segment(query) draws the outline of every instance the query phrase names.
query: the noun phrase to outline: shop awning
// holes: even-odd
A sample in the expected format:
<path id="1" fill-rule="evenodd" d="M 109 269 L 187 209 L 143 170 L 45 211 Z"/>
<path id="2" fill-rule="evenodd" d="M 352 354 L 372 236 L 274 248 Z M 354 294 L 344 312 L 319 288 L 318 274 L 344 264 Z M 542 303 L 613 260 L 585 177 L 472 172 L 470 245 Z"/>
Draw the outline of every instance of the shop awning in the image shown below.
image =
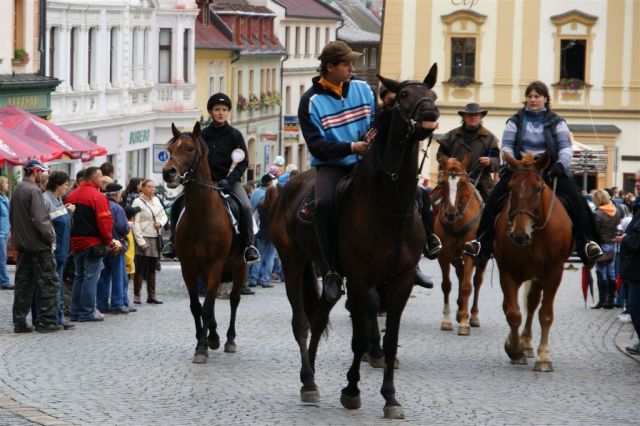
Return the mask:
<path id="1" fill-rule="evenodd" d="M 43 162 L 48 162 L 60 158 L 63 154 L 63 149 L 48 146 L 44 143 L 29 137 L 20 136 L 9 130 L 7 130 L 0 126 L 0 168 L 6 162 L 12 165 L 23 165 L 33 159 L 38 159 Z"/>
<path id="2" fill-rule="evenodd" d="M 30 140 L 36 140 L 44 143 L 53 150 L 61 150 L 64 156 L 73 159 L 80 159 L 83 161 L 87 161 L 97 156 L 107 155 L 106 149 L 85 138 L 71 132 L 49 121 L 43 119 L 20 109 L 12 105 L 8 105 L 0 109 L 0 127 L 10 131 L 26 142 Z"/>

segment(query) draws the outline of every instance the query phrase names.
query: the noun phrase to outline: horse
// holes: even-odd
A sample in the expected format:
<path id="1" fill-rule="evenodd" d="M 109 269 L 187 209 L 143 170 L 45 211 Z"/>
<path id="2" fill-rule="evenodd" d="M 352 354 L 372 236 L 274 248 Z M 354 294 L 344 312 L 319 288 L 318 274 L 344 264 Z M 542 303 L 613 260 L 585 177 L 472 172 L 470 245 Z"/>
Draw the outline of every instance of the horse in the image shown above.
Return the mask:
<path id="1" fill-rule="evenodd" d="M 463 260 L 463 244 L 473 238 L 478 227 L 483 205 L 483 201 L 474 185 L 470 180 L 466 171 L 470 159 L 466 154 L 462 162 L 444 155 L 440 159 L 441 170 L 438 183 L 441 190 L 441 202 L 435 222 L 434 230 L 442 242 L 442 249 L 438 256 L 438 260 L 442 273 L 442 289 L 444 297 L 443 319 L 441 323 L 441 330 L 454 330 L 450 318 L 449 296 L 452 286 L 449 276 L 450 272 L 450 264 L 454 266 L 459 283 L 458 308 L 456 318 L 459 324 L 458 335 L 470 335 L 470 326 L 479 327 L 478 310 L 479 293 L 483 278 L 486 262 L 481 263 L 475 270 L 474 281 L 474 298 L 470 317 L 468 306 L 469 297 L 471 292 L 470 280 L 465 280 L 465 274 L 473 273 L 473 262 Z"/>
<path id="2" fill-rule="evenodd" d="M 514 171 L 509 184 L 509 195 L 502 207 L 496 222 L 496 236 L 494 242 L 494 255 L 499 268 L 500 284 L 504 295 L 503 309 L 511 331 L 505 342 L 505 350 L 513 364 L 527 364 L 527 357 L 533 357 L 532 334 L 531 330 L 533 317 L 542 297 L 539 317 L 541 336 L 534 371 L 551 372 L 553 368 L 548 349 L 548 338 L 553 319 L 553 302 L 562 279 L 564 263 L 571 253 L 573 239 L 571 221 L 562 203 L 558 201 L 555 193 L 545 181 L 542 172 L 550 163 L 550 155 L 546 152 L 537 158 L 527 152 L 520 161 L 503 152 L 504 159 Z M 518 289 L 524 281 L 528 281 L 525 292 L 527 315 L 522 335 L 518 335 L 522 317 L 518 303 Z"/>
<path id="3" fill-rule="evenodd" d="M 235 327 L 236 314 L 240 299 L 240 290 L 246 280 L 247 267 L 243 259 L 241 244 L 233 239 L 232 225 L 219 187 L 213 183 L 207 157 L 207 147 L 202 138 L 200 124 L 196 121 L 192 132 L 180 132 L 172 122 L 173 137 L 166 146 L 170 156 L 162 171 L 163 179 L 169 188 L 175 188 L 181 183 L 184 187 L 184 210 L 179 219 L 174 238 L 174 246 L 181 265 L 182 275 L 188 291 L 190 300 L 190 309 L 195 323 L 197 344 L 192 363 L 205 364 L 208 358 L 208 348 L 215 350 L 219 348 L 220 344 L 214 310 L 216 296 L 222 279 L 234 281 L 230 296 L 231 314 L 224 351 L 230 353 L 236 352 L 235 338 L 236 334 Z M 206 294 L 204 304 L 200 303 L 197 284 L 199 278 L 206 284 Z M 174 212 L 176 219 L 179 212 Z"/>
<path id="4" fill-rule="evenodd" d="M 361 358 L 369 346 L 377 311 L 380 305 L 386 310 L 386 331 L 383 344 L 386 364 L 381 392 L 385 400 L 384 418 L 404 418 L 403 409 L 395 398 L 394 375 L 394 361 L 397 350 L 399 325 L 402 312 L 412 290 L 415 269 L 426 241 L 426 235 L 416 207 L 419 143 L 434 131 L 439 114 L 435 104 L 436 94 L 431 90 L 437 79 L 437 67 L 434 63 L 423 82 L 413 81 L 400 82 L 377 75 L 386 88 L 397 94 L 395 104 L 382 111 L 376 119 L 379 131 L 368 152 L 354 169 L 349 194 L 341 198 L 337 219 L 339 270 L 346 279 L 348 306 L 352 320 L 352 340 L 353 360 L 347 375 L 348 385 L 342 389 L 340 401 L 346 409 L 358 409 L 361 404 L 358 384 Z M 297 218 L 300 207 L 314 185 L 316 171 L 310 170 L 297 176 L 285 185 L 273 210 L 270 231 L 285 270 L 287 295 L 292 308 L 292 329 L 301 354 L 301 401 L 318 402 L 319 394 L 315 381 L 315 360 L 319 340 L 327 325 L 331 306 L 320 296 L 313 265 L 317 265 L 324 276 L 326 272 L 312 225 L 303 223 Z M 312 337 L 307 348 L 309 329 Z"/>

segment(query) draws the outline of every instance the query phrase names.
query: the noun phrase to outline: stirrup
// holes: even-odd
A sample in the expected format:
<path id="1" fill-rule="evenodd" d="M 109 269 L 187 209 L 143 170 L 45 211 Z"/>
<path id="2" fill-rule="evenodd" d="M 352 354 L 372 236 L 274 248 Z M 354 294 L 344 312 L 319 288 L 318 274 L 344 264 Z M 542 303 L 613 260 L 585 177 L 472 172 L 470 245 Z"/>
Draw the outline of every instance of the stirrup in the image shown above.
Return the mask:
<path id="1" fill-rule="evenodd" d="M 245 248 L 243 255 L 245 264 L 252 264 L 257 263 L 261 261 L 261 257 L 259 252 L 255 246 L 251 245 L 250 245 Z M 257 258 L 255 255 L 251 257 L 247 256 L 252 254 L 251 253 L 252 249 L 257 254 Z"/>
<path id="2" fill-rule="evenodd" d="M 602 249 L 601 248 L 597 243 L 593 241 L 589 241 L 585 246 L 585 253 L 588 259 L 591 260 L 595 259 L 598 257 L 603 255 Z"/>
<path id="3" fill-rule="evenodd" d="M 463 251 L 464 253 L 473 257 L 477 257 L 479 254 L 481 250 L 481 245 L 480 241 L 474 239 L 474 240 L 466 242 L 464 245 Z"/>
<path id="4" fill-rule="evenodd" d="M 431 234 L 427 240 L 427 246 L 425 252 L 425 257 L 426 257 L 432 260 L 436 258 L 438 254 L 442 249 L 442 244 L 439 238 L 436 234 Z"/>

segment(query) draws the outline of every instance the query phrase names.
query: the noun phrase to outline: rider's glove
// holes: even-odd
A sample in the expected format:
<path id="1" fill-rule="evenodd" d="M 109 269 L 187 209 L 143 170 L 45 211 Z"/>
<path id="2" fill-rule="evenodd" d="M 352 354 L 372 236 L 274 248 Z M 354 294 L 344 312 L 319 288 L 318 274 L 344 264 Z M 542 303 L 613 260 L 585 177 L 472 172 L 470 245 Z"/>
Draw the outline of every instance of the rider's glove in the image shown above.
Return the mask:
<path id="1" fill-rule="evenodd" d="M 559 162 L 555 162 L 551 167 L 549 171 L 549 175 L 551 178 L 555 178 L 559 177 L 564 174 L 565 170 L 563 164 Z"/>

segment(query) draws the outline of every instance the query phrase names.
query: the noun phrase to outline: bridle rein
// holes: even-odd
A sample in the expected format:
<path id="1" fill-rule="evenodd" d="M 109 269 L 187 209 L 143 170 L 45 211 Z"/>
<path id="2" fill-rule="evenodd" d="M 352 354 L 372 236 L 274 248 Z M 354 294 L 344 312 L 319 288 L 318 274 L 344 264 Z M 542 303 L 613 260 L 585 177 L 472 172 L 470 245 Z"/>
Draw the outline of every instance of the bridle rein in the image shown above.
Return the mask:
<path id="1" fill-rule="evenodd" d="M 180 166 L 182 173 L 177 177 L 178 182 L 184 186 L 190 183 L 194 183 L 202 187 L 217 190 L 221 190 L 222 188 L 214 184 L 209 184 L 198 180 L 193 177 L 199 169 L 202 154 L 200 146 L 196 150 L 196 154 L 192 162 L 188 168 L 176 157 L 174 155 L 170 155 L 169 160 L 172 160 Z M 182 135 L 173 137 L 167 144 L 167 148 L 176 142 Z M 189 135 L 194 142 L 199 145 L 202 143 L 198 141 L 192 133 L 184 133 Z"/>

